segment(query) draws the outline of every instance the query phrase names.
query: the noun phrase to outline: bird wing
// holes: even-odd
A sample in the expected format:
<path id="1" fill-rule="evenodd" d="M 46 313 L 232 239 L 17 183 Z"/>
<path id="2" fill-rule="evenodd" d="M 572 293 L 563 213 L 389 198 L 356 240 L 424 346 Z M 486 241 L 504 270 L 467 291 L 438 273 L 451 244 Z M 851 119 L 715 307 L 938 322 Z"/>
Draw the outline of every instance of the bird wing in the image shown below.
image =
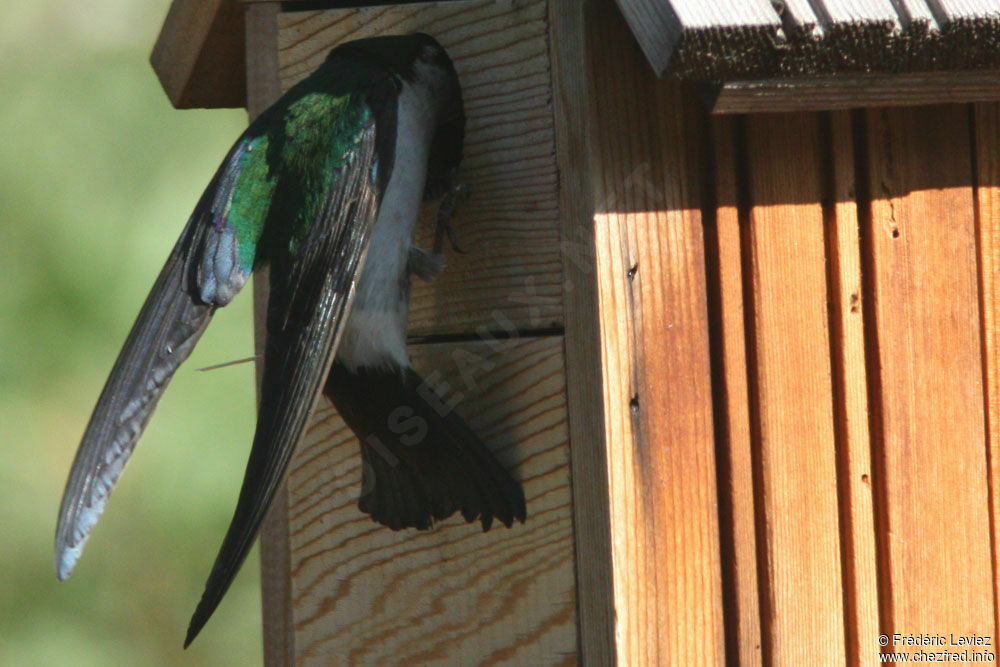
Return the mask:
<path id="1" fill-rule="evenodd" d="M 184 646 L 189 645 L 219 604 L 249 551 L 325 382 L 361 271 L 380 202 L 379 185 L 390 167 L 381 148 L 386 136 L 377 137 L 374 120 L 361 132 L 342 167 L 334 171 L 314 223 L 303 238 L 291 241 L 296 250 L 288 255 L 278 251 L 270 260 L 270 294 L 267 321 L 267 339 L 257 427 L 241 491 L 232 520 L 189 627 Z"/>
<path id="2" fill-rule="evenodd" d="M 200 199 L 147 298 L 114 365 L 82 438 L 65 488 L 58 519 L 55 548 L 57 577 L 62 580 L 69 576 L 122 471 L 157 404 L 177 368 L 187 358 L 207 326 L 216 307 L 225 304 L 245 282 L 252 266 L 240 261 L 234 241 L 234 221 L 229 218 L 234 194 L 256 140 L 252 126 L 235 144 Z M 243 207 L 237 205 L 243 227 L 261 227 Z M 253 255 L 242 257 L 252 265 Z"/>

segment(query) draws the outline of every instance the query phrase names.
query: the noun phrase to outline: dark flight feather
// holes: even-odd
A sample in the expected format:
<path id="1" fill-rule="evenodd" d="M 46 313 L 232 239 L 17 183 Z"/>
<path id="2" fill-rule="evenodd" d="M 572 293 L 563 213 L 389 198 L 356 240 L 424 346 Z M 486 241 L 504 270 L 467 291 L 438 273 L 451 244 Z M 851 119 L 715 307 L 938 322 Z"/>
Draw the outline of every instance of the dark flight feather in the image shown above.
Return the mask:
<path id="1" fill-rule="evenodd" d="M 248 127 L 232 148 L 199 201 L 140 312 L 99 399 L 76 456 L 62 500 L 56 538 L 57 577 L 67 578 L 169 380 L 203 333 L 217 307 L 225 306 L 244 285 L 254 267 L 268 264 L 270 281 L 266 344 L 257 427 L 237 507 L 187 632 L 185 647 L 191 643 L 217 607 L 249 551 L 321 391 L 325 390 L 361 441 L 364 470 L 360 508 L 391 529 L 426 528 L 456 512 L 488 529 L 495 518 L 507 526 L 526 517 L 523 489 L 457 414 L 427 400 L 422 379 L 409 368 L 348 370 L 334 358 L 356 293 L 386 282 L 378 272 L 363 273 L 381 203 L 395 170 L 429 194 L 446 190 L 461 159 L 465 118 L 457 75 L 447 55 L 432 38 L 420 34 L 355 41 L 336 47 L 318 70 L 292 88 Z M 398 117 L 401 93 L 405 82 L 423 84 L 440 106 L 424 105 L 425 115 Z M 404 141 L 435 122 L 433 140 L 426 157 Z M 405 362 L 405 311 L 393 340 L 399 365 Z M 411 225 L 403 230 L 383 251 L 390 256 L 412 233 Z M 420 82 L 415 63 L 419 60 L 441 76 Z M 408 203 L 388 210 L 410 225 Z M 385 292 L 405 307 L 409 288 Z M 396 152 L 409 159 L 410 169 L 396 168 Z M 391 284 L 409 286 L 405 269 Z M 396 135 L 401 122 L 409 133 Z"/>
<path id="2" fill-rule="evenodd" d="M 358 507 L 377 521 L 395 530 L 411 527 L 424 529 L 458 511 L 470 522 L 479 519 L 485 531 L 495 518 L 508 527 L 516 520 L 524 522 L 526 513 L 524 491 L 455 410 L 437 400 L 426 400 L 433 390 L 413 369 L 386 370 L 362 368 L 350 373 L 340 362 L 335 362 L 328 376 L 325 392 L 345 421 L 360 439 L 363 464 L 362 489 Z"/>
<path id="3" fill-rule="evenodd" d="M 268 333 L 257 428 L 236 510 L 202 597 L 190 623 L 184 646 L 189 645 L 221 600 L 250 549 L 323 386 L 364 259 L 379 203 L 375 180 L 370 177 L 376 174 L 376 133 L 374 123 L 364 134 L 350 163 L 333 182 L 322 211 L 309 235 L 302 242 L 298 257 L 275 259 L 287 266 L 272 266 L 267 329 Z"/>
<path id="4" fill-rule="evenodd" d="M 56 569 L 59 579 L 65 579 L 69 574 L 154 409 L 177 368 L 187 357 L 211 320 L 215 306 L 203 303 L 186 288 L 191 268 L 188 260 L 192 248 L 201 245 L 212 225 L 208 224 L 210 193 L 215 188 L 211 186 L 202 197 L 158 277 L 112 369 L 78 449 L 62 500 L 56 534 Z"/>

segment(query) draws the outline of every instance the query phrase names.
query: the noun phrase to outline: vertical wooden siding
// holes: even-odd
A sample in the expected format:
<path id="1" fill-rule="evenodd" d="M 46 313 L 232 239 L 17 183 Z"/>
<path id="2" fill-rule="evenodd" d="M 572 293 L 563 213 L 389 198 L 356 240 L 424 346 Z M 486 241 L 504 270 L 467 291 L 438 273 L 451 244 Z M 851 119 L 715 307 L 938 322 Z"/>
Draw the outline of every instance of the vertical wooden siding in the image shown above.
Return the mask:
<path id="1" fill-rule="evenodd" d="M 591 90 L 602 92 L 591 96 L 591 174 L 595 205 L 594 219 L 606 428 L 605 442 L 608 472 L 617 631 L 619 664 L 722 664 L 725 659 L 708 316 L 702 211 L 705 121 L 695 100 L 681 84 L 653 78 L 636 53 L 610 60 L 604 54 L 634 48 L 628 29 L 609 3 L 588 3 L 595 6 L 588 25 Z"/>
<path id="2" fill-rule="evenodd" d="M 492 373 L 476 375 L 461 407 L 525 478 L 531 516 L 527 526 L 483 535 L 455 520 L 425 534 L 382 531 L 356 512 L 357 446 L 335 414 L 324 407 L 291 472 L 285 517 L 269 529 L 285 536 L 287 617 L 268 629 L 275 664 L 288 657 L 315 664 L 361 660 L 573 662 L 589 640 L 577 627 L 582 556 L 572 550 L 567 412 L 601 408 L 566 405 L 564 359 L 587 356 L 562 352 L 563 294 L 588 273 L 564 268 L 593 260 L 598 284 L 602 371 L 613 561 L 616 653 L 620 663 L 873 664 L 879 652 L 878 633 L 995 636 L 996 632 L 996 459 L 1000 374 L 994 334 L 1000 290 L 1000 109 L 990 105 L 708 119 L 689 89 L 654 78 L 610 2 L 508 2 L 473 1 L 344 12 L 293 14 L 280 19 L 282 85 L 307 72 L 334 42 L 354 36 L 425 29 L 441 39 L 457 59 L 470 107 L 469 177 L 474 197 L 460 212 L 474 252 L 453 260 L 444 283 L 415 293 L 414 326 L 425 337 L 446 333 L 450 341 L 413 348 L 418 369 L 441 367 L 452 387 L 463 387 L 484 359 Z M 595 254 L 576 256 L 565 191 L 566 184 L 591 189 Z M 587 39 L 545 43 L 558 31 L 583 26 Z M 582 113 L 590 132 L 583 141 L 566 126 Z M 510 346 L 481 332 L 516 333 Z"/>
<path id="3" fill-rule="evenodd" d="M 998 327 L 1000 323 L 1000 104 L 980 104 L 974 106 L 972 147 L 975 157 L 977 186 L 975 191 L 980 263 L 979 277 L 984 349 L 985 412 L 987 423 L 991 531 L 993 590 L 994 595 L 993 608 L 995 617 L 1000 621 L 1000 599 L 998 595 L 1000 569 L 996 539 L 999 533 L 997 523 L 1000 518 L 1000 361 Z"/>
<path id="4" fill-rule="evenodd" d="M 619 659 L 625 665 L 645 660 L 706 663 L 722 657 L 713 651 L 713 588 L 701 586 L 697 601 L 673 597 L 672 591 L 699 581 L 690 574 L 721 562 L 726 660 L 748 664 L 876 664 L 880 653 L 920 651 L 907 637 L 936 638 L 926 652 L 964 653 L 957 637 L 997 635 L 994 534 L 995 472 L 998 366 L 995 344 L 1000 115 L 994 105 L 956 105 L 829 113 L 761 114 L 728 120 L 691 117 L 691 92 L 638 74 L 636 45 L 616 38 L 620 18 L 592 2 L 590 16 L 591 148 L 602 338 Z M 657 417 L 671 428 L 655 432 L 642 422 L 644 387 L 654 383 L 698 397 L 697 373 L 710 361 L 716 457 L 696 459 L 701 440 L 689 427 L 704 404 L 673 399 Z M 643 481 L 681 453 L 691 459 L 662 478 L 661 484 L 718 489 L 717 517 L 700 523 L 707 536 L 717 519 L 719 538 L 693 539 L 688 520 L 698 515 L 697 494 L 670 497 Z M 660 524 L 647 520 L 662 505 L 688 508 Z M 707 304 L 709 361 L 704 358 L 699 309 Z M 972 648 L 966 659 L 996 658 L 993 644 Z M 700 619 L 697 640 L 680 631 L 692 616 Z M 668 359 L 680 349 L 687 355 L 683 374 Z M 656 287 L 643 282 L 651 258 L 656 271 Z M 716 466 L 715 484 L 705 478 L 704 464 Z"/>
<path id="5" fill-rule="evenodd" d="M 882 476 L 876 481 L 881 498 L 880 546 L 883 626 L 889 634 L 922 627 L 941 628 L 940 634 L 992 634 L 994 622 L 986 449 L 984 422 L 974 196 L 968 108 L 953 106 L 871 111 L 866 117 L 871 218 L 867 226 L 875 334 L 872 347 L 879 363 L 878 392 L 874 395 Z"/>
<path id="6" fill-rule="evenodd" d="M 767 571 L 759 582 L 765 629 L 763 651 L 782 664 L 807 662 L 821 646 L 836 663 L 842 661 L 843 615 L 837 505 L 832 373 L 828 355 L 830 349 L 825 258 L 824 214 L 821 203 L 823 184 L 823 152 L 819 124 L 809 115 L 752 117 L 745 123 L 747 212 L 742 244 L 748 330 L 748 380 L 753 422 L 758 511 L 758 551 Z M 781 158 L 793 154 L 798 156 L 797 168 L 791 171 Z"/>
<path id="7" fill-rule="evenodd" d="M 723 561 L 730 657 L 746 664 L 757 659 L 750 648 L 758 638 L 764 664 L 800 663 L 809 656 L 870 665 L 893 648 L 892 635 L 996 636 L 994 509 L 997 404 L 996 304 L 998 111 L 996 105 L 952 105 L 832 114 L 763 115 L 713 120 L 715 215 L 709 236 L 709 281 L 719 291 L 713 314 L 717 372 L 720 457 L 732 483 L 719 487 L 732 496 L 721 530 L 733 554 Z M 755 583 L 746 563 L 756 560 L 757 606 L 746 590 Z M 752 496 L 755 525 L 745 510 L 735 511 Z M 752 475 L 746 475 L 748 430 Z M 878 634 L 887 633 L 890 645 L 881 648 Z M 896 645 L 912 655 L 920 647 Z"/>
<path id="8" fill-rule="evenodd" d="M 285 90 L 320 64 L 331 47 L 343 41 L 376 35 L 427 31 L 448 48 L 460 76 L 468 122 L 461 177 L 471 193 L 458 207 L 453 227 L 466 254 L 448 253 L 448 268 L 433 285 L 415 281 L 409 333 L 422 339 L 409 350 L 414 365 L 525 484 L 529 521 L 486 533 L 454 516 L 430 530 L 393 532 L 376 524 L 356 508 L 361 469 L 356 438 L 323 398 L 289 470 L 283 520 L 270 523 L 267 536 L 287 545 L 285 555 L 265 551 L 265 578 L 285 581 L 284 600 L 272 594 L 273 603 L 288 605 L 284 619 L 274 614 L 265 634 L 269 664 L 447 664 L 576 662 L 578 639 L 562 326 L 562 259 L 559 241 L 559 206 L 548 42 L 548 1 L 512 3 L 473 0 L 363 9 L 281 13 L 276 17 L 278 75 Z M 429 210 L 417 242 L 429 248 L 435 210 Z"/>

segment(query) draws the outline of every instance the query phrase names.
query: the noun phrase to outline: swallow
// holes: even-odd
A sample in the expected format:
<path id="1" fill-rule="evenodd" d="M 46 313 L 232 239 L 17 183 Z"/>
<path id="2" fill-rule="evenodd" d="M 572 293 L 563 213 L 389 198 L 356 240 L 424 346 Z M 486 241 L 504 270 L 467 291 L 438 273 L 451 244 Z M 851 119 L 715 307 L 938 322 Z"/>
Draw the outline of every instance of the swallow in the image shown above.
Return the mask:
<path id="1" fill-rule="evenodd" d="M 359 439 L 362 459 L 360 510 L 391 529 L 426 529 L 457 512 L 488 530 L 495 519 L 507 526 L 527 518 L 523 488 L 453 409 L 442 404 L 410 365 L 406 336 L 412 275 L 431 280 L 443 266 L 440 254 L 415 247 L 414 238 L 421 202 L 454 192 L 455 173 L 462 159 L 465 119 L 460 83 L 452 61 L 437 41 L 423 33 L 356 40 L 335 47 L 317 70 L 294 86 L 244 130 L 204 191 L 138 315 L 99 398 L 76 455 L 60 506 L 55 545 L 56 576 L 62 581 L 70 575 L 158 401 L 179 365 L 188 357 L 216 311 L 234 298 L 257 267 L 268 266 L 270 293 L 266 316 L 267 330 L 256 431 L 234 515 L 189 626 L 184 647 L 194 640 L 222 599 L 250 549 L 317 401 L 324 391 Z"/>

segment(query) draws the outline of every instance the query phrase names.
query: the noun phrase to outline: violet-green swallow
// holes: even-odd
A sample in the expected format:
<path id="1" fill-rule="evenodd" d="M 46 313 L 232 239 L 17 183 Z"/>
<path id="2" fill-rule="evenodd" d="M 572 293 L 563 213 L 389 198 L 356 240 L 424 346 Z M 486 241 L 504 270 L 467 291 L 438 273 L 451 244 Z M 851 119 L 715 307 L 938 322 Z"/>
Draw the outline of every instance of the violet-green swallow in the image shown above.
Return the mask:
<path id="1" fill-rule="evenodd" d="M 139 314 L 98 401 L 75 458 L 61 504 L 55 544 L 57 577 L 64 580 L 71 572 L 161 394 L 178 366 L 187 358 L 217 308 L 228 304 L 258 266 L 269 265 L 270 295 L 258 422 L 236 511 L 187 632 L 185 647 L 193 640 L 221 600 L 247 554 L 321 392 L 325 390 L 362 443 L 363 470 L 360 509 L 391 529 L 423 528 L 458 511 L 470 522 L 478 518 L 486 530 L 494 518 L 508 526 L 526 515 L 522 488 L 454 411 L 440 409 L 409 364 L 406 337 L 411 272 L 427 278 L 439 268 L 439 257 L 413 246 L 419 206 L 424 199 L 447 191 L 462 155 L 465 120 L 458 77 L 449 56 L 432 37 L 418 34 L 353 41 L 334 48 L 323 64 L 256 119 L 235 143 L 200 199 Z"/>

